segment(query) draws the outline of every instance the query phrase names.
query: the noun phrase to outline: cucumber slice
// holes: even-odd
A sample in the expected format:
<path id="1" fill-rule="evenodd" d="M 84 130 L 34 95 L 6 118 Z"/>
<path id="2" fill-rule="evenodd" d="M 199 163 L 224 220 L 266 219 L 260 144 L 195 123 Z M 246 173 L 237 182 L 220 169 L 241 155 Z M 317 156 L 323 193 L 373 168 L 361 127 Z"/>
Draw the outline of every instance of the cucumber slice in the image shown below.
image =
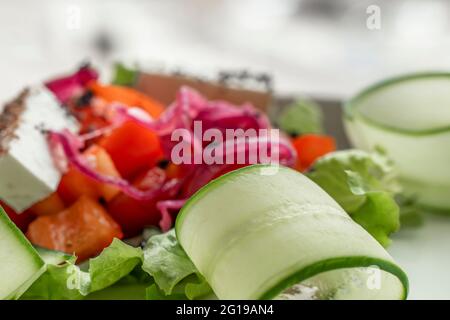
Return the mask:
<path id="1" fill-rule="evenodd" d="M 48 265 L 59 265 L 63 264 L 72 259 L 73 259 L 73 256 L 69 254 L 59 251 L 52 250 L 36 246 L 35 248 L 43 261 Z"/>
<path id="2" fill-rule="evenodd" d="M 376 298 L 389 299 L 406 298 L 408 287 L 407 277 L 381 245 L 349 217 L 339 205 L 323 190 L 302 174 L 285 167 L 276 167 L 279 171 L 273 175 L 262 175 L 262 169 L 270 169 L 265 165 L 256 165 L 243 168 L 222 176 L 199 190 L 183 207 L 176 221 L 176 233 L 181 245 L 220 299 L 266 299 L 305 296 L 295 292 L 314 290 L 314 298 L 349 299 L 353 298 L 366 299 Z M 379 268 L 380 287 L 372 291 L 366 281 L 372 281 L 371 272 L 373 265 Z"/>
<path id="3" fill-rule="evenodd" d="M 0 295 L 0 299 L 17 299 L 45 270 L 45 264 L 36 251 L 23 234 L 8 217 L 0 206 Z"/>
<path id="4" fill-rule="evenodd" d="M 450 109 L 448 105 L 450 101 L 450 73 L 427 73 L 405 76 L 388 80 L 370 87 L 352 99 L 344 106 L 345 112 L 344 121 L 347 133 L 353 145 L 361 149 L 372 150 L 378 146 L 382 147 L 395 162 L 398 168 L 406 193 L 419 196 L 419 203 L 426 207 L 434 208 L 439 211 L 450 212 L 450 171 L 448 167 L 450 160 Z"/>

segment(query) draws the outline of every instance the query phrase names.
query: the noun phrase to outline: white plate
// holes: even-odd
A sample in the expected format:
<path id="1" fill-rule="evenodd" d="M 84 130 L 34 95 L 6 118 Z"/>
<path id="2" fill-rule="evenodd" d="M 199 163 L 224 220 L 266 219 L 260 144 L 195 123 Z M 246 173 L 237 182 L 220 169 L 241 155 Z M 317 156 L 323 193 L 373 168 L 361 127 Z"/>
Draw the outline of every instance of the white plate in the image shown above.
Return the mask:
<path id="1" fill-rule="evenodd" d="M 410 288 L 409 299 L 450 299 L 450 216 L 427 214 L 424 225 L 416 228 L 404 228 L 394 235 L 393 239 L 393 243 L 388 250 L 395 259 L 408 275 L 410 283 Z"/>

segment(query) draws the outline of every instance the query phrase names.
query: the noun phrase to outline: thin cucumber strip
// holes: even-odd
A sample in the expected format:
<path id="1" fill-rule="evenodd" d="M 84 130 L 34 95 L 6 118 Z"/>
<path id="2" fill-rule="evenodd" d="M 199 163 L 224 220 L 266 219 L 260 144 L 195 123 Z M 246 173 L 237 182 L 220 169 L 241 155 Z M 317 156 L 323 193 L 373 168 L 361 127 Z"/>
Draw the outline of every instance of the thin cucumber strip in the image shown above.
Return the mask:
<path id="1" fill-rule="evenodd" d="M 450 171 L 448 167 L 450 160 L 450 92 L 450 73 L 425 73 L 405 76 L 384 81 L 365 90 L 346 103 L 344 107 L 344 121 L 348 137 L 354 146 L 361 149 L 372 150 L 377 147 L 384 149 L 397 166 L 407 194 L 418 196 L 419 203 L 426 207 L 430 207 L 445 212 L 450 212 Z"/>
<path id="2" fill-rule="evenodd" d="M 23 293 L 45 270 L 45 264 L 37 252 L 22 233 L 8 217 L 0 206 L 0 296 L 0 300 L 5 299 L 18 299 Z"/>
<path id="3" fill-rule="evenodd" d="M 302 174 L 285 167 L 270 167 L 272 175 L 264 175 L 269 167 L 264 165 L 254 165 L 237 170 L 218 178 L 199 190 L 183 207 L 176 221 L 176 232 L 181 245 L 220 299 L 269 299 L 289 296 L 295 298 L 298 287 L 314 290 L 314 298 L 339 299 L 406 299 L 408 288 L 407 277 L 381 245 L 360 226 L 354 222 L 336 202 L 318 186 Z M 374 291 L 367 283 L 373 280 L 371 273 L 375 267 L 380 284 Z"/>
<path id="4" fill-rule="evenodd" d="M 47 265 L 51 264 L 52 265 L 58 265 L 66 263 L 69 260 L 73 259 L 73 256 L 64 252 L 52 250 L 37 246 L 35 246 L 36 251 L 37 251 L 41 258 Z"/>

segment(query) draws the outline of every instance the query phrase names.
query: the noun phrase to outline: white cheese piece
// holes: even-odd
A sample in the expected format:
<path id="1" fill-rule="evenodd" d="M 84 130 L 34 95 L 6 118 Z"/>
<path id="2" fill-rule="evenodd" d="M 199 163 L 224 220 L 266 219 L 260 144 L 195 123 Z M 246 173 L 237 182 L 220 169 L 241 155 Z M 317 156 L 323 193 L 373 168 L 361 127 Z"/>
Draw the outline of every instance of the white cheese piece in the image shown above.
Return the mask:
<path id="1" fill-rule="evenodd" d="M 18 212 L 21 212 L 55 191 L 62 175 L 55 166 L 49 150 L 48 142 L 43 130 L 55 130 L 68 129 L 74 132 L 78 130 L 78 122 L 66 112 L 49 90 L 44 87 L 38 87 L 30 90 L 24 101 L 24 108 L 20 113 L 8 139 L 2 136 L 5 141 L 0 141 L 3 145 L 0 155 L 0 198 Z M 7 112 L 6 107 L 3 112 Z"/>

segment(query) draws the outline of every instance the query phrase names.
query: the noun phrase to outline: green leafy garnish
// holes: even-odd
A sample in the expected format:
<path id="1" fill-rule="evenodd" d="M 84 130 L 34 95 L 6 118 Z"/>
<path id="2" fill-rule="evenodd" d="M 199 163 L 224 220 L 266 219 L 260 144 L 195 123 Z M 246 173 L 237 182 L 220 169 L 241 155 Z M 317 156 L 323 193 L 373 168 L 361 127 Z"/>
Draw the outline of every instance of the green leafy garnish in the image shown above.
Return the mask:
<path id="1" fill-rule="evenodd" d="M 179 244 L 175 234 L 174 229 L 166 233 L 152 236 L 148 241 L 144 249 L 144 260 L 142 268 L 146 271 L 153 277 L 156 284 L 147 289 L 147 299 L 170 299 L 183 297 L 184 298 L 194 299 L 212 292 L 209 286 L 205 281 Z"/>
<path id="2" fill-rule="evenodd" d="M 124 65 L 120 63 L 116 63 L 115 66 L 115 73 L 113 78 L 112 83 L 116 85 L 129 86 L 133 86 L 137 79 L 138 73 L 138 71 L 127 67 Z"/>
<path id="3" fill-rule="evenodd" d="M 396 201 L 400 208 L 400 220 L 402 227 L 418 227 L 424 224 L 423 210 L 420 207 L 415 197 L 402 195 L 401 193 L 396 196 Z"/>
<path id="4" fill-rule="evenodd" d="M 192 274 L 181 281 L 176 285 L 175 285 L 170 294 L 166 294 L 156 283 L 147 288 L 146 294 L 147 300 L 185 300 L 187 299 L 192 300 L 206 297 L 213 298 L 214 296 L 211 289 L 209 285 L 203 277 L 200 277 L 196 274 Z"/>
<path id="5" fill-rule="evenodd" d="M 32 285 L 21 297 L 21 299 L 66 300 L 65 299 L 75 300 L 82 299 L 87 292 L 88 294 L 90 281 L 89 276 L 86 272 L 81 271 L 79 267 L 75 265 L 76 257 L 71 255 L 69 258 L 62 262 L 55 264 L 51 262 L 47 262 L 46 270 Z"/>
<path id="6" fill-rule="evenodd" d="M 118 299 L 195 299 L 212 294 L 212 290 L 178 243 L 173 229 L 165 234 L 151 233 L 143 251 L 140 247 L 132 247 L 117 239 L 112 242 L 110 246 L 104 249 L 100 255 L 81 265 L 75 265 L 76 257 L 72 255 L 45 249 L 38 248 L 39 253 L 46 263 L 46 270 L 23 295 L 22 299 Z"/>
<path id="7" fill-rule="evenodd" d="M 110 246 L 104 250 L 99 256 L 89 261 L 89 271 L 83 271 L 80 267 L 75 264 L 76 257 L 53 251 L 53 257 L 50 250 L 45 250 L 42 254 L 47 264 L 47 270 L 33 284 L 24 294 L 21 299 L 81 299 L 85 296 L 93 292 L 109 287 L 128 274 L 142 261 L 142 252 L 139 248 L 135 248 L 128 245 L 117 239 L 114 239 Z"/>
<path id="8" fill-rule="evenodd" d="M 359 150 L 346 150 L 332 153 L 320 158 L 313 166 L 312 171 L 308 173 L 308 176 L 334 198 L 353 219 L 363 227 L 381 244 L 386 247 L 390 244 L 389 235 L 400 228 L 399 213 L 399 208 L 393 196 L 401 191 L 393 165 L 384 154 L 377 152 L 369 153 Z"/>
<path id="9" fill-rule="evenodd" d="M 101 290 L 92 293 L 85 297 L 85 299 L 92 300 L 146 300 L 146 290 L 149 286 L 155 283 L 149 274 L 142 270 L 141 265 L 137 265 L 131 273 L 125 276 L 112 285 Z"/>
<path id="10" fill-rule="evenodd" d="M 111 285 L 130 273 L 142 260 L 142 250 L 139 248 L 135 248 L 128 245 L 117 239 L 115 239 L 111 245 L 107 248 L 97 257 L 90 260 L 89 267 L 89 273 L 91 281 L 90 286 L 90 292 L 98 291 Z"/>
<path id="11" fill-rule="evenodd" d="M 319 106 L 311 101 L 303 100 L 299 100 L 284 109 L 279 118 L 278 123 L 280 129 L 294 136 L 309 133 L 319 134 L 323 132 L 323 115 Z"/>
<path id="12" fill-rule="evenodd" d="M 391 233 L 396 232 L 400 228 L 399 213 L 399 208 L 392 195 L 388 192 L 377 191 L 373 192 L 368 192 L 366 196 L 366 200 L 361 207 L 351 214 L 352 219 L 364 228 L 382 245 L 386 248 L 391 242 L 389 236 Z"/>

